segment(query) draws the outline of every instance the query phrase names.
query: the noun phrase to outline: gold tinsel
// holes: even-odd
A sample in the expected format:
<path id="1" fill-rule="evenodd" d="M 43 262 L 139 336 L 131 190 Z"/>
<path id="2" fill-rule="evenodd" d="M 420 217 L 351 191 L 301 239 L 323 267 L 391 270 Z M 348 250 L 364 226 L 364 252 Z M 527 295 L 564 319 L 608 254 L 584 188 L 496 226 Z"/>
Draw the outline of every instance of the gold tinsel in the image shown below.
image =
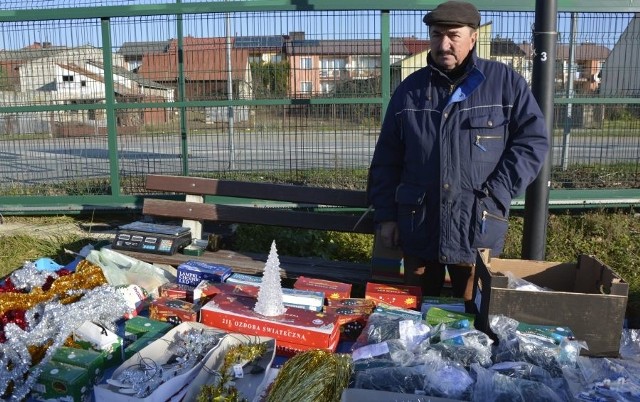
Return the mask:
<path id="1" fill-rule="evenodd" d="M 48 301 L 57 296 L 62 304 L 68 304 L 78 300 L 80 296 L 67 294 L 68 290 L 81 289 L 92 289 L 107 282 L 102 272 L 101 268 L 85 260 L 81 260 L 78 264 L 74 273 L 57 278 L 48 290 L 44 291 L 40 288 L 33 289 L 30 293 L 20 293 L 8 292 L 0 293 L 0 315 L 12 310 L 28 310 L 40 303 Z"/>
<path id="2" fill-rule="evenodd" d="M 233 378 L 231 374 L 233 365 L 242 361 L 252 361 L 263 355 L 267 351 L 267 347 L 266 343 L 251 343 L 247 344 L 242 344 L 232 347 L 226 354 L 222 365 L 218 373 L 220 377 L 215 385 L 206 385 L 202 387 L 197 398 L 197 402 L 236 402 L 247 401 L 239 393 L 237 389 L 231 384 Z"/>
<path id="3" fill-rule="evenodd" d="M 311 350 L 296 355 L 287 361 L 278 374 L 267 396 L 267 402 L 315 402 L 319 401 L 326 402 L 340 402 L 342 391 L 348 386 L 353 370 L 353 364 L 351 356 L 347 354 L 336 354 L 323 350 Z"/>

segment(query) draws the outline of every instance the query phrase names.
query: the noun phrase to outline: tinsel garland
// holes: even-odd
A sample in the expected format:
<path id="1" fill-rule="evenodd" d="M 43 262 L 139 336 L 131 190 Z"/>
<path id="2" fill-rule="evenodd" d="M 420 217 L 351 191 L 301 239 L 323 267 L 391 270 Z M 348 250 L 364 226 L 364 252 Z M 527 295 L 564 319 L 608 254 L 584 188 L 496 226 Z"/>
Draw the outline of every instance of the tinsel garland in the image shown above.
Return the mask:
<path id="1" fill-rule="evenodd" d="M 115 321 L 123 316 L 128 310 L 126 301 L 113 287 L 108 286 L 100 268 L 86 261 L 78 263 L 75 273 L 61 276 L 57 275 L 51 280 L 47 278 L 43 284 L 39 276 L 31 274 L 30 270 L 21 273 L 19 280 L 21 288 L 9 286 L 0 291 L 0 309 L 2 313 L 5 342 L 0 344 L 0 399 L 5 400 L 20 401 L 24 400 L 39 377 L 42 366 L 50 361 L 55 352 L 73 332 L 77 328 L 87 319 L 111 329 L 115 329 Z M 30 289 L 29 293 L 19 293 L 24 289 Z M 12 322 L 9 318 L 17 319 Z"/>
<path id="2" fill-rule="evenodd" d="M 75 301 L 81 296 L 70 291 L 76 289 L 92 289 L 107 282 L 100 267 L 96 266 L 83 259 L 77 266 L 75 273 L 59 277 L 52 282 L 50 286 L 31 289 L 30 293 L 4 292 L 0 293 L 0 316 L 11 310 L 23 311 L 31 309 L 38 304 L 52 299 L 58 297 L 61 304 L 67 304 Z"/>
<path id="3" fill-rule="evenodd" d="M 209 402 L 213 401 L 220 402 L 241 402 L 246 401 L 246 398 L 241 397 L 238 391 L 232 384 L 232 369 L 233 365 L 245 361 L 252 361 L 263 355 L 267 349 L 266 343 L 251 343 L 247 344 L 241 344 L 230 348 L 226 354 L 222 365 L 220 369 L 216 374 L 220 377 L 215 384 L 203 386 L 197 397 L 197 402 Z"/>
<path id="4" fill-rule="evenodd" d="M 278 374 L 268 393 L 266 402 L 314 402 L 318 401 L 329 402 L 339 402 L 343 391 L 348 385 L 353 372 L 353 362 L 351 356 L 347 354 L 336 354 L 322 350 L 311 350 L 296 355 L 287 361 Z"/>

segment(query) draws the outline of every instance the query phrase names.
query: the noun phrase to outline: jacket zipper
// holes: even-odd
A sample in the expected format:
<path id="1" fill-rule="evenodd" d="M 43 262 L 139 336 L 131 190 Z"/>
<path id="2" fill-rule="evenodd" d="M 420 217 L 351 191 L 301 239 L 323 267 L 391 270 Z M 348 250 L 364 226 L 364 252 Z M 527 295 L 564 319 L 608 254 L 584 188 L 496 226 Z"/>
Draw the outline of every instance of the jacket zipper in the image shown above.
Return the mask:
<path id="1" fill-rule="evenodd" d="M 487 150 L 485 146 L 481 144 L 481 140 L 486 139 L 500 139 L 503 137 L 499 136 L 484 135 L 486 136 L 478 135 L 476 135 L 476 139 L 475 140 L 474 145 L 481 149 L 482 151 L 486 152 Z"/>
<path id="2" fill-rule="evenodd" d="M 508 219 L 505 218 L 495 214 L 493 214 L 485 210 L 483 210 L 481 224 L 481 232 L 483 235 L 486 231 L 486 222 L 487 218 L 490 218 L 498 220 L 504 222 L 508 222 Z"/>

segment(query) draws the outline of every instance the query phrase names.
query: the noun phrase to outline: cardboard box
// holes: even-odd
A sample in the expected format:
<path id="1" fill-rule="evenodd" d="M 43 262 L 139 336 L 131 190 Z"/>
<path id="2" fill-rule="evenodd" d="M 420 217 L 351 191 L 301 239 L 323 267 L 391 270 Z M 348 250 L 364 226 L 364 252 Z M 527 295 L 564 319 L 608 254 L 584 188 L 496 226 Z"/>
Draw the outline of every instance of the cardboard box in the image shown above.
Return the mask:
<path id="1" fill-rule="evenodd" d="M 351 297 L 351 293 L 352 285 L 350 284 L 334 281 L 312 278 L 300 276 L 293 285 L 294 289 L 322 292 L 326 299 L 343 299 Z"/>
<path id="2" fill-rule="evenodd" d="M 208 385 L 217 384 L 219 377 L 211 374 L 219 372 L 224 362 L 225 356 L 230 349 L 243 344 L 253 344 L 266 343 L 266 353 L 258 358 L 250 364 L 244 366 L 242 372 L 242 376 L 233 378 L 233 383 L 239 394 L 237 400 L 256 401 L 266 399 L 259 399 L 257 394 L 265 382 L 272 370 L 271 366 L 275 357 L 276 345 L 276 341 L 272 338 L 266 337 L 242 335 L 231 333 L 222 339 L 219 346 L 211 353 L 196 377 L 179 393 L 171 400 L 176 401 L 196 401 L 199 394 L 203 386 Z M 251 368 L 253 364 L 264 369 L 264 371 L 253 374 Z"/>
<path id="3" fill-rule="evenodd" d="M 89 401 L 91 397 L 91 388 L 88 373 L 86 369 L 63 363 L 54 361 L 50 361 L 43 365 L 41 373 L 37 381 L 32 390 L 31 395 L 37 401 L 60 400 L 79 402 Z"/>
<path id="4" fill-rule="evenodd" d="M 159 332 L 150 332 L 143 335 L 138 338 L 133 342 L 127 345 L 124 350 L 124 360 L 130 359 L 134 355 L 155 341 L 163 336 L 163 333 Z"/>
<path id="5" fill-rule="evenodd" d="M 232 273 L 231 267 L 225 265 L 208 263 L 196 260 L 189 260 L 177 266 L 177 283 L 196 286 L 203 280 L 207 280 L 213 282 L 224 282 Z"/>
<path id="6" fill-rule="evenodd" d="M 169 282 L 164 284 L 159 287 L 159 297 L 166 297 L 186 301 L 192 303 L 194 302 L 194 292 L 195 286 L 187 285 L 179 283 Z"/>
<path id="7" fill-rule="evenodd" d="M 100 352 L 104 358 L 104 363 L 106 368 L 112 367 L 121 363 L 123 359 L 123 339 L 113 332 L 90 321 L 86 321 L 72 333 L 72 338 L 76 345 L 83 349 L 91 349 Z"/>
<path id="8" fill-rule="evenodd" d="M 102 380 L 105 368 L 104 359 L 104 355 L 98 351 L 67 347 L 63 346 L 56 350 L 52 357 L 52 361 L 63 363 L 82 368 L 86 370 L 91 384 L 96 384 Z"/>
<path id="9" fill-rule="evenodd" d="M 298 289 L 282 288 L 283 296 L 283 302 L 285 306 L 290 307 L 302 308 L 317 311 L 321 311 L 324 304 L 325 293 L 318 291 L 306 290 Z M 237 273 L 233 273 L 227 280 L 227 283 L 249 286 L 253 285 L 257 287 L 261 286 L 261 277 Z"/>
<path id="10" fill-rule="evenodd" d="M 372 311 L 372 308 L 361 306 L 356 306 L 352 307 L 348 306 L 325 306 L 324 311 L 330 313 L 337 315 L 340 328 L 340 340 L 355 341 L 366 325 L 368 318 Z"/>
<path id="11" fill-rule="evenodd" d="M 399 307 L 413 309 L 419 308 L 422 297 L 420 288 L 416 286 L 383 284 L 368 282 L 366 286 L 365 294 L 365 298 L 384 302 Z"/>
<path id="12" fill-rule="evenodd" d="M 134 341 L 138 338 L 149 333 L 157 332 L 163 334 L 169 331 L 173 327 L 169 323 L 151 319 L 143 316 L 138 316 L 125 321 L 125 335 L 130 337 L 130 340 Z"/>
<path id="13" fill-rule="evenodd" d="M 98 384 L 94 388 L 95 401 L 124 402 L 164 402 L 169 400 L 192 381 L 199 373 L 203 364 L 217 348 L 217 346 L 212 349 L 192 367 L 186 371 L 170 378 L 163 382 L 147 397 L 141 398 L 122 392 L 121 388 L 115 385 L 107 383 Z M 118 379 L 123 370 L 143 363 L 151 361 L 160 366 L 170 361 L 175 357 L 173 352 L 167 346 L 174 342 L 178 333 L 183 333 L 191 329 L 220 332 L 196 322 L 186 322 L 177 326 L 160 338 L 148 345 L 139 352 L 134 354 L 117 368 L 112 374 L 111 379 Z"/>
<path id="14" fill-rule="evenodd" d="M 185 301 L 164 297 L 160 297 L 152 302 L 149 309 L 150 313 L 149 318 L 156 320 L 166 322 L 176 325 L 186 322 L 197 322 L 199 306 L 193 304 Z"/>
<path id="15" fill-rule="evenodd" d="M 436 307 L 445 310 L 462 313 L 465 313 L 465 308 L 464 299 L 460 298 L 446 297 L 441 297 L 425 296 L 422 300 L 421 311 L 424 315 L 432 307 Z"/>
<path id="16" fill-rule="evenodd" d="M 374 300 L 361 298 L 348 298 L 344 299 L 327 299 L 327 306 L 336 307 L 357 307 L 368 308 L 372 310 L 375 308 L 376 304 Z"/>
<path id="17" fill-rule="evenodd" d="M 194 288 L 194 303 L 203 306 L 216 295 L 221 293 L 241 295 L 244 296 L 257 297 L 260 287 L 253 285 L 225 283 L 217 283 L 206 281 L 202 281 Z"/>
<path id="18" fill-rule="evenodd" d="M 253 311 L 256 299 L 248 297 L 218 294 L 201 309 L 201 322 L 207 325 L 229 331 L 245 334 L 271 337 L 275 339 L 279 345 L 281 341 L 293 344 L 301 350 L 316 349 L 323 349 L 335 351 L 339 338 L 339 327 L 336 315 L 291 307 L 287 308 L 285 313 L 279 316 L 269 317 L 261 315 Z"/>
<path id="19" fill-rule="evenodd" d="M 491 335 L 488 316 L 501 314 L 529 324 L 550 325 L 568 327 L 573 331 L 577 339 L 586 342 L 589 350 L 582 350 L 583 354 L 594 356 L 606 356 L 615 357 L 619 356 L 620 338 L 624 321 L 629 286 L 610 268 L 592 256 L 580 254 L 576 263 L 547 262 L 507 259 L 490 258 L 487 250 L 480 250 L 476 266 L 476 278 L 474 286 L 475 302 L 479 312 L 476 318 L 476 328 Z M 511 272 L 516 276 L 542 287 L 554 290 L 541 292 L 509 289 L 506 272 Z"/>

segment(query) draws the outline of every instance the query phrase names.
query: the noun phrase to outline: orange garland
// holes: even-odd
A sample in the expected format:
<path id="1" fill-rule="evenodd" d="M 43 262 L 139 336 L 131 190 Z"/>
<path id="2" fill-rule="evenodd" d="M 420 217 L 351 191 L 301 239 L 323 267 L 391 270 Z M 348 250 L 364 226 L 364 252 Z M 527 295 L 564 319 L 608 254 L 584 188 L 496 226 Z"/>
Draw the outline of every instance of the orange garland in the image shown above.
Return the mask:
<path id="1" fill-rule="evenodd" d="M 106 283 L 107 281 L 102 272 L 101 268 L 85 260 L 81 260 L 78 264 L 74 273 L 57 278 L 52 284 L 49 290 L 45 291 L 39 288 L 34 289 L 29 293 L 20 293 L 10 292 L 0 293 L 0 316 L 8 311 L 19 309 L 24 310 L 28 310 L 40 303 L 59 297 L 62 304 L 67 304 L 75 301 L 79 299 L 81 295 L 70 295 L 66 293 L 70 290 L 77 289 L 91 289 Z"/>

